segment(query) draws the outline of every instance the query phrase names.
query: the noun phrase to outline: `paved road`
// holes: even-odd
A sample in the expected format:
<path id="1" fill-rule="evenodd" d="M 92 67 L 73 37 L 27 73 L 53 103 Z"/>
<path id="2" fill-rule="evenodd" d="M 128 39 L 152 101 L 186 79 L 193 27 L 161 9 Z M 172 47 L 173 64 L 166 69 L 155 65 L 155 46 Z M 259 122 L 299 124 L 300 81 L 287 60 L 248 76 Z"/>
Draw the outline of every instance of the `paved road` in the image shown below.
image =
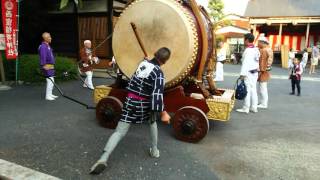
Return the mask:
<path id="1" fill-rule="evenodd" d="M 289 80 L 279 78 L 271 80 L 269 85 L 270 97 L 270 109 L 262 110 L 258 113 L 249 115 L 232 112 L 232 120 L 226 123 L 216 122 L 210 122 L 211 130 L 204 140 L 196 144 L 184 143 L 173 138 L 171 126 L 159 124 L 160 147 L 161 155 L 160 159 L 150 159 L 147 154 L 149 144 L 149 130 L 147 126 L 133 126 L 125 138 L 111 156 L 108 169 L 101 176 L 88 176 L 88 170 L 98 157 L 112 131 L 98 126 L 95 119 L 95 114 L 93 110 L 87 110 L 77 104 L 61 98 L 53 102 L 43 101 L 43 86 L 18 86 L 9 91 L 0 91 L 0 158 L 59 178 L 75 180 L 82 179 L 148 179 L 190 180 L 197 179 L 211 180 L 217 179 L 318 179 L 320 172 L 320 124 L 319 119 L 320 95 L 319 91 L 320 85 L 318 81 L 306 80 L 302 82 L 302 97 L 289 96 L 290 85 Z M 60 84 L 65 92 L 88 103 L 92 103 L 92 92 L 80 87 L 77 81 Z M 217 84 L 221 87 L 232 88 L 236 78 L 233 74 L 239 72 L 240 66 L 228 65 L 224 67 L 227 73 L 225 82 Z M 274 68 L 273 73 L 281 77 L 286 76 L 287 72 L 279 68 Z M 95 84 L 108 84 L 111 80 L 101 79 L 95 79 Z M 242 102 L 236 102 L 236 108 L 240 107 Z M 320 75 L 314 75 L 309 78 L 317 79 Z"/>

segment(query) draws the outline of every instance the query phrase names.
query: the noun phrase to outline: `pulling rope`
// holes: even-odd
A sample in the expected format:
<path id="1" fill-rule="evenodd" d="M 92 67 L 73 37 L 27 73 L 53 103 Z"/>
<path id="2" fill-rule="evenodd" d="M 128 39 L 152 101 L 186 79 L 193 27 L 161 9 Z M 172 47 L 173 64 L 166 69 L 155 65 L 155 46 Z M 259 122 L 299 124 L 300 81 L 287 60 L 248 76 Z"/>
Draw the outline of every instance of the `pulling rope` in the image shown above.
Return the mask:
<path id="1" fill-rule="evenodd" d="M 103 44 L 109 39 L 112 37 L 112 33 L 110 34 L 99 44 L 94 48 L 93 49 L 92 51 L 96 50 L 98 48 Z"/>

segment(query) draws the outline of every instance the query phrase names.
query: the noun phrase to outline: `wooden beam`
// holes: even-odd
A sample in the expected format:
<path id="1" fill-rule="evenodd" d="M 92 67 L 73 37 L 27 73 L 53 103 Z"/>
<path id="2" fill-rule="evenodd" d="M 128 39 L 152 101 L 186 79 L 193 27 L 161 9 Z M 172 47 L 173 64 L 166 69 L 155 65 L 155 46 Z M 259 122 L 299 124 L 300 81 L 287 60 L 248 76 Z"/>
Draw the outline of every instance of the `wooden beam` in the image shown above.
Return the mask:
<path id="1" fill-rule="evenodd" d="M 108 35 L 113 33 L 113 1 L 108 0 L 107 3 L 107 21 Z M 112 38 L 109 39 L 107 43 L 109 44 L 108 46 L 109 50 L 109 54 L 107 55 L 111 56 L 110 57 L 109 56 L 110 60 L 113 55 L 112 44 Z"/>
<path id="2" fill-rule="evenodd" d="M 280 24 L 279 28 L 279 32 L 277 40 L 277 44 L 280 45 L 281 45 L 281 41 L 282 31 L 282 24 Z"/>
<path id="3" fill-rule="evenodd" d="M 250 24 L 268 24 L 266 23 L 273 24 L 281 24 L 279 23 L 286 24 L 290 24 L 294 23 L 299 24 L 316 23 L 320 23 L 320 18 L 300 18 L 296 17 L 298 18 L 250 18 Z"/>
<path id="4" fill-rule="evenodd" d="M 308 47 L 309 43 L 309 35 L 310 27 L 310 23 L 307 24 L 306 37 L 306 45 L 304 46 Z"/>
<path id="5" fill-rule="evenodd" d="M 253 27 L 253 35 L 255 35 L 257 30 L 256 24 L 254 24 Z"/>
<path id="6" fill-rule="evenodd" d="M 75 2 L 73 3 L 74 13 L 73 11 L 74 15 L 74 21 L 75 35 L 76 45 L 75 43 L 75 48 L 77 60 L 80 60 L 80 42 L 79 27 L 79 23 L 78 8 L 77 4 Z"/>
<path id="7" fill-rule="evenodd" d="M 128 2 L 125 0 L 114 0 L 121 3 L 126 4 Z M 111 1 L 114 2 L 112 0 Z M 109 1 L 110 1 L 110 0 L 109 0 Z"/>

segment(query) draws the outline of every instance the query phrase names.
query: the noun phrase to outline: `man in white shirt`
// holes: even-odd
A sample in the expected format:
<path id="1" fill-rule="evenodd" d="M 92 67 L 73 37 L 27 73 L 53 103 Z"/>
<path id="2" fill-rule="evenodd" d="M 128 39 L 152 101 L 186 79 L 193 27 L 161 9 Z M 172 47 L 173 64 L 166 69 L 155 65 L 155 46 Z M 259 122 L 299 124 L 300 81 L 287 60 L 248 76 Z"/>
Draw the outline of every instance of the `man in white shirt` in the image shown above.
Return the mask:
<path id="1" fill-rule="evenodd" d="M 312 55 L 310 69 L 309 74 L 315 73 L 315 68 L 318 64 L 318 60 L 320 55 L 319 48 L 317 45 L 314 45 L 312 50 L 312 54 L 310 55 Z M 318 44 L 319 46 L 319 43 Z"/>
<path id="2" fill-rule="evenodd" d="M 308 60 L 308 52 L 306 47 L 303 52 L 303 55 L 301 63 L 303 68 L 303 70 L 305 70 Z"/>
<path id="3" fill-rule="evenodd" d="M 295 59 L 295 54 L 296 54 L 293 50 L 293 48 L 290 48 L 289 54 L 288 57 L 289 57 L 288 62 L 288 67 L 289 69 L 292 64 L 293 62 L 294 57 Z"/>
<path id="4" fill-rule="evenodd" d="M 244 101 L 244 104 L 242 108 L 235 111 L 243 113 L 249 113 L 249 111 L 254 112 L 254 113 L 258 112 L 257 107 L 258 103 L 258 99 L 256 87 L 258 77 L 259 65 L 259 61 L 260 53 L 258 48 L 254 46 L 253 42 L 254 40 L 254 35 L 250 33 L 244 35 L 244 43 L 246 47 L 245 51 L 243 52 L 242 59 L 242 63 L 240 75 L 240 79 L 244 79 L 247 89 L 247 95 Z"/>
<path id="5" fill-rule="evenodd" d="M 223 45 L 223 42 L 219 42 L 219 47 L 218 47 L 219 49 L 217 54 L 217 58 L 216 69 L 214 81 L 224 81 L 224 73 L 223 64 L 226 59 L 226 50 Z"/>

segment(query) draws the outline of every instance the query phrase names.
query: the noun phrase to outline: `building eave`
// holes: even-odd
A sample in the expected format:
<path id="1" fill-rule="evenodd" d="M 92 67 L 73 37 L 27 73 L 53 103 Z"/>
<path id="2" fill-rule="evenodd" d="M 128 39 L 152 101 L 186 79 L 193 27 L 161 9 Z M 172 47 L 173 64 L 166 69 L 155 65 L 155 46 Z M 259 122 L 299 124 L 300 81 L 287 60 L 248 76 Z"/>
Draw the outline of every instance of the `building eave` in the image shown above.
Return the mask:
<path id="1" fill-rule="evenodd" d="M 320 23 L 320 16 L 316 17 L 312 17 L 310 16 L 308 17 L 250 17 L 249 19 L 249 23 L 252 24 L 265 24 L 269 25 L 274 24 L 286 24 L 291 23 L 295 25 L 299 24 L 314 23 Z"/>

